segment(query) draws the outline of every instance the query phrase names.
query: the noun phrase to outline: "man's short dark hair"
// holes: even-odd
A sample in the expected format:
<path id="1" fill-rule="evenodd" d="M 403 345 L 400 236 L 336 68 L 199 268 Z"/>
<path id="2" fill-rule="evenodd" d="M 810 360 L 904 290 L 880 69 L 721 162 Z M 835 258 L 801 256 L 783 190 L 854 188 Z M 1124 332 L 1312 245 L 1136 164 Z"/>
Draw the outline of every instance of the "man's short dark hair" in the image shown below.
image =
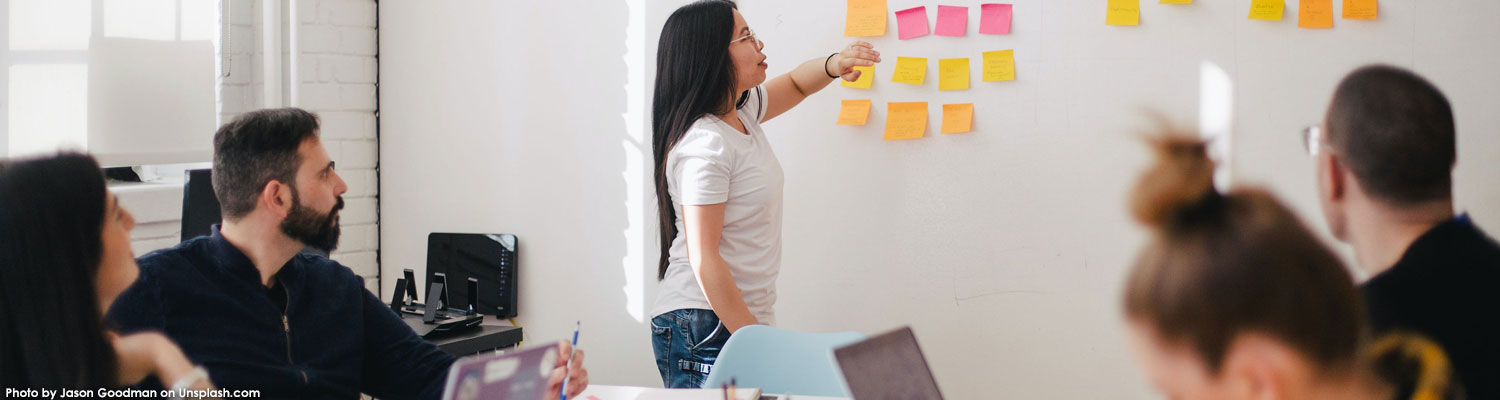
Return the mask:
<path id="1" fill-rule="evenodd" d="M 319 120 L 316 115 L 298 108 L 279 108 L 258 110 L 242 114 L 219 128 L 214 137 L 214 151 L 212 181 L 215 194 L 221 205 L 221 212 L 226 219 L 238 219 L 248 214 L 255 208 L 258 196 L 267 183 L 274 180 L 290 185 L 294 184 L 297 169 L 301 162 L 298 149 L 303 142 L 318 137 Z"/>
<path id="2" fill-rule="evenodd" d="M 1360 68 L 1347 76 L 1338 86 L 1326 116 L 1328 143 L 1357 178 L 1362 188 L 1375 198 L 1396 205 L 1405 205 L 1451 198 L 1451 172 L 1456 160 L 1455 127 L 1449 102 L 1437 88 L 1425 79 L 1407 70 L 1387 65 L 1373 65 Z"/>

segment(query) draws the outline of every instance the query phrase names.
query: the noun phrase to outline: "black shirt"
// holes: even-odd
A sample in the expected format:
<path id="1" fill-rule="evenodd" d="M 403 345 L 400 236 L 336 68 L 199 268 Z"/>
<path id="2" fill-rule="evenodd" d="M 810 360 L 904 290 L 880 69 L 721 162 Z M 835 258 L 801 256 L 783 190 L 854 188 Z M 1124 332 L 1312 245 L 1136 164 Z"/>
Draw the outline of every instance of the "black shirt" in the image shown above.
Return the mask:
<path id="1" fill-rule="evenodd" d="M 1470 399 L 1500 399 L 1500 246 L 1476 227 L 1465 214 L 1434 227 L 1413 242 L 1394 266 L 1364 283 L 1361 287 L 1371 319 L 1372 328 L 1377 335 L 1395 331 L 1415 332 L 1429 337 L 1442 346 L 1448 355 Z"/>

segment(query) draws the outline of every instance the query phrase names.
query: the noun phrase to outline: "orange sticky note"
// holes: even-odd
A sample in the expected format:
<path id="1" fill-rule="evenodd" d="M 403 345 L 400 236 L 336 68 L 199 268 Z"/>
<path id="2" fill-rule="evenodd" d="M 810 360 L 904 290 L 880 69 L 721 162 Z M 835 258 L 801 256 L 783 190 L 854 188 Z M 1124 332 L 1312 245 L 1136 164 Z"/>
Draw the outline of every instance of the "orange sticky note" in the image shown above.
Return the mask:
<path id="1" fill-rule="evenodd" d="M 842 100 L 841 109 L 837 122 L 838 125 L 866 125 L 868 115 L 872 105 L 872 101 L 867 99 L 865 100 Z"/>
<path id="2" fill-rule="evenodd" d="M 861 72 L 859 77 L 855 81 L 851 82 L 846 80 L 840 79 L 842 86 L 847 87 L 861 89 L 870 89 L 872 85 L 875 75 L 874 70 L 874 66 L 854 66 L 853 69 Z"/>
<path id="3" fill-rule="evenodd" d="M 921 138 L 925 133 L 928 114 L 928 102 L 889 102 L 888 107 L 884 140 L 897 140 Z"/>
<path id="4" fill-rule="evenodd" d="M 1249 19 L 1256 20 L 1279 21 L 1282 19 L 1284 4 L 1283 0 L 1253 0 L 1249 12 Z"/>
<path id="5" fill-rule="evenodd" d="M 1375 20 L 1378 16 L 1378 5 L 1377 0 L 1343 0 L 1342 18 L 1347 19 L 1352 19 Z"/>
<path id="6" fill-rule="evenodd" d="M 941 133 L 945 134 L 954 133 L 962 133 L 971 131 L 973 114 L 973 103 L 965 103 L 963 104 L 944 104 L 942 120 Z"/>
<path id="7" fill-rule="evenodd" d="M 923 84 L 925 80 L 925 74 L 927 66 L 927 59 L 914 57 L 898 57 L 896 69 L 893 75 L 892 82 L 907 83 L 919 85 Z"/>
<path id="8" fill-rule="evenodd" d="M 1298 27 L 1305 28 L 1324 29 L 1333 27 L 1333 14 L 1331 0 L 1300 0 L 1298 16 Z"/>
<path id="9" fill-rule="evenodd" d="M 886 0 L 848 0 L 847 4 L 845 37 L 883 36 L 885 32 L 887 23 L 887 11 Z"/>
<path id="10" fill-rule="evenodd" d="M 1109 0 L 1106 21 L 1107 25 L 1128 26 L 1139 25 L 1139 0 Z"/>
<path id="11" fill-rule="evenodd" d="M 968 58 L 957 58 L 953 59 L 939 59 L 939 76 L 940 80 L 939 85 L 939 90 L 965 90 L 970 88 L 970 71 Z"/>
<path id="12" fill-rule="evenodd" d="M 1002 50 L 1000 51 L 991 51 L 982 53 L 983 60 L 982 81 L 988 82 L 1003 81 L 1011 81 L 1016 79 L 1016 75 L 1013 50 Z"/>

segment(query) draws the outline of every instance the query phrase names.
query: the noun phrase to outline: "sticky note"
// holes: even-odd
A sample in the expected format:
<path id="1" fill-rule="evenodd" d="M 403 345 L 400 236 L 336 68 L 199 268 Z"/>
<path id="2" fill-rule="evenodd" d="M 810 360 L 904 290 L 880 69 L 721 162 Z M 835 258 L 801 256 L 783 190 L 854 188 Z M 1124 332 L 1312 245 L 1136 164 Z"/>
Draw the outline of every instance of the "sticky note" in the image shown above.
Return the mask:
<path id="1" fill-rule="evenodd" d="M 1249 12 L 1249 19 L 1256 20 L 1279 21 L 1282 19 L 1284 5 L 1283 0 L 1252 0 L 1251 8 Z"/>
<path id="2" fill-rule="evenodd" d="M 965 36 L 967 28 L 968 12 L 968 7 L 950 6 L 939 5 L 938 9 L 937 26 L 935 30 L 935 35 L 959 37 Z"/>
<path id="3" fill-rule="evenodd" d="M 1333 14 L 1331 0 L 1300 0 L 1298 16 L 1298 26 L 1301 28 L 1311 28 L 1316 29 L 1333 27 Z"/>
<path id="4" fill-rule="evenodd" d="M 969 132 L 972 128 L 973 110 L 973 103 L 965 103 L 963 104 L 944 104 L 943 108 L 942 123 L 940 132 L 944 134 Z"/>
<path id="5" fill-rule="evenodd" d="M 861 89 L 870 89 L 872 85 L 875 75 L 874 70 L 874 66 L 854 66 L 853 69 L 861 72 L 859 77 L 855 81 L 851 82 L 846 80 L 840 79 L 842 86 L 847 87 Z"/>
<path id="6" fill-rule="evenodd" d="M 898 35 L 900 40 L 904 40 L 929 35 L 929 28 L 925 5 L 916 7 L 896 12 L 898 23 Z"/>
<path id="7" fill-rule="evenodd" d="M 896 140 L 921 138 L 925 133 L 925 129 L 927 125 L 928 109 L 928 102 L 889 102 L 885 130 L 884 140 Z"/>
<path id="8" fill-rule="evenodd" d="M 838 125 L 866 125 L 868 115 L 872 105 L 871 100 L 866 99 L 864 100 L 843 100 L 837 122 Z"/>
<path id="9" fill-rule="evenodd" d="M 1193 0 L 1159 0 L 1161 1 L 1157 4 L 1191 4 Z"/>
<path id="10" fill-rule="evenodd" d="M 956 58 L 952 59 L 939 59 L 939 90 L 965 90 L 970 88 L 970 79 L 969 58 Z"/>
<path id="11" fill-rule="evenodd" d="M 924 83 L 927 64 L 927 58 L 905 57 L 898 57 L 896 69 L 893 75 L 893 82 L 921 85 Z"/>
<path id="12" fill-rule="evenodd" d="M 1107 25 L 1128 26 L 1139 25 L 1139 0 L 1109 0 L 1106 21 Z"/>
<path id="13" fill-rule="evenodd" d="M 979 29 L 979 33 L 984 34 L 1010 34 L 1012 15 L 1012 4 L 981 4 L 981 16 Z"/>
<path id="14" fill-rule="evenodd" d="M 884 36 L 887 23 L 887 6 L 886 0 L 847 0 L 845 37 Z"/>
<path id="15" fill-rule="evenodd" d="M 1378 7 L 1377 0 L 1343 0 L 1342 18 L 1347 19 L 1352 19 L 1375 20 L 1378 16 Z"/>
<path id="16" fill-rule="evenodd" d="M 982 80 L 986 82 L 1007 81 L 1015 80 L 1015 65 L 1014 61 L 1013 50 L 1002 50 L 1000 51 L 991 51 L 982 53 L 983 61 Z"/>

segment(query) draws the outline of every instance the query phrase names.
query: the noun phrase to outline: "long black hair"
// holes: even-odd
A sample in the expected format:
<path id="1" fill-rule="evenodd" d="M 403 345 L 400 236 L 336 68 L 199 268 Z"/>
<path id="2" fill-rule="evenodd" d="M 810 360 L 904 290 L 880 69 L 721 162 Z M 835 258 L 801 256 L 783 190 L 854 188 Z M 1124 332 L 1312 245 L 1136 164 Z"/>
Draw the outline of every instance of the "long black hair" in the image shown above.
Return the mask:
<path id="1" fill-rule="evenodd" d="M 678 8 L 667 20 L 659 41 L 652 118 L 652 142 L 655 170 L 654 176 L 660 236 L 659 280 L 664 278 L 668 265 L 670 247 L 676 235 L 676 211 L 668 191 L 665 162 L 669 153 L 695 121 L 706 115 L 730 111 L 728 100 L 735 89 L 736 72 L 728 51 L 730 38 L 733 34 L 735 2 L 726 0 L 702 0 Z"/>
<path id="2" fill-rule="evenodd" d="M 0 363 L 0 386 L 15 388 L 66 388 L 89 389 L 116 386 L 118 361 L 107 337 L 95 285 L 103 253 L 102 233 L 107 207 L 105 180 L 98 163 L 89 155 L 65 153 L 54 156 L 0 164 Z"/>

